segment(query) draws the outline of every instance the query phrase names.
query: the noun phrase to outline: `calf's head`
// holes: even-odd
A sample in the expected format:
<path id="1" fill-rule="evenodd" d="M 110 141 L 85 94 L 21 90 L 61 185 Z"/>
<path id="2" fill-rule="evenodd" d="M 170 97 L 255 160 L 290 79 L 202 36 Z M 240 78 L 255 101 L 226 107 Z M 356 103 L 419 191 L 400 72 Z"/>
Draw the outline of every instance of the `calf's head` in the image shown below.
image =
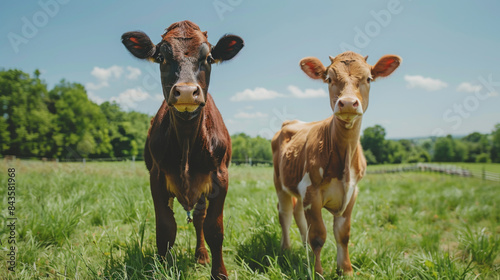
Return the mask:
<path id="1" fill-rule="evenodd" d="M 300 67 L 310 78 L 322 80 L 329 85 L 330 104 L 336 118 L 348 129 L 352 128 L 355 122 L 361 117 L 368 107 L 370 83 L 380 77 L 385 77 L 390 75 L 400 64 L 402 60 L 398 55 L 384 55 L 373 67 L 366 62 L 367 58 L 353 52 L 344 52 L 334 58 L 330 56 L 331 63 L 327 68 L 316 57 L 306 57 L 300 61 Z"/>
<path id="2" fill-rule="evenodd" d="M 131 53 L 138 58 L 152 61 L 160 64 L 161 78 L 164 98 L 169 106 L 174 108 L 175 115 L 185 120 L 191 119 L 199 114 L 206 102 L 212 64 L 232 59 L 241 49 L 245 44 L 240 37 L 233 35 L 224 35 L 214 47 L 207 41 L 207 32 L 202 32 L 197 25 L 189 21 L 182 21 L 173 24 L 167 28 L 160 42 L 155 45 L 145 33 L 137 31 L 124 33 L 122 37 L 122 42 Z"/>

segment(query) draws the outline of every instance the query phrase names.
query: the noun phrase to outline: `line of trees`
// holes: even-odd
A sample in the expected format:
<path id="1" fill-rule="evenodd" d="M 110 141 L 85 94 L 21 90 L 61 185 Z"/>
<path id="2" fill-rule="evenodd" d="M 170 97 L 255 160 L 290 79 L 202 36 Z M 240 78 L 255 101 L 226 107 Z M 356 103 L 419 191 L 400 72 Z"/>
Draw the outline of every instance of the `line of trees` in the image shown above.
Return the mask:
<path id="1" fill-rule="evenodd" d="M 366 128 L 363 132 L 361 140 L 367 162 L 371 164 L 398 163 L 433 162 L 479 162 L 483 163 L 496 162 L 500 162 L 500 123 L 493 128 L 492 134 L 483 134 L 475 132 L 461 138 L 455 138 L 450 135 L 443 137 L 434 137 L 426 139 L 422 139 L 410 140 L 406 139 L 398 140 L 389 140 L 385 139 L 385 130 L 382 126 L 378 125 Z"/>
<path id="2" fill-rule="evenodd" d="M 100 106 L 89 100 L 85 88 L 80 84 L 67 82 L 63 80 L 52 89 L 48 90 L 47 86 L 39 77 L 41 73 L 37 70 L 32 76 L 19 70 L 12 70 L 0 71 L 0 155 L 15 155 L 22 158 L 64 158 L 68 159 L 81 158 L 109 158 L 137 156 L 141 157 L 150 120 L 150 116 L 136 112 L 123 112 L 116 103 L 103 102 Z"/>
<path id="3" fill-rule="evenodd" d="M 89 100 L 85 89 L 81 84 L 62 81 L 50 90 L 40 78 L 40 72 L 36 70 L 33 76 L 18 70 L 13 69 L 0 71 L 0 156 L 13 155 L 23 158 L 59 158 L 63 159 L 88 158 L 104 158 L 141 157 L 151 117 L 143 113 L 122 111 L 117 103 L 104 102 L 100 106 Z M 386 133 L 384 128 L 378 124 L 363 131 L 361 141 L 368 164 L 431 162 L 500 162 L 500 124 L 496 124 L 491 134 L 472 133 L 462 138 L 455 138 L 451 136 L 423 139 L 413 139 L 391 140 L 385 139 Z M 258 136 L 253 138 L 242 133 L 231 136 L 233 153 L 232 158 L 233 163 L 263 163 L 272 164 L 272 154 L 270 140 Z"/>
<path id="4" fill-rule="evenodd" d="M 271 141 L 267 139 L 263 138 L 259 136 L 255 137 L 251 137 L 244 133 L 239 133 L 231 136 L 232 144 L 232 162 L 236 164 L 240 164 L 244 163 L 251 164 L 272 164 L 272 156 Z"/>
<path id="5" fill-rule="evenodd" d="M 389 164 L 427 162 L 467 162 L 488 163 L 492 162 L 496 163 L 500 163 L 500 124 L 496 124 L 491 134 L 483 134 L 475 132 L 461 138 L 455 138 L 450 135 L 443 137 L 433 137 L 417 139 L 409 139 L 393 140 L 385 139 L 386 135 L 385 129 L 381 125 L 376 125 L 365 129 L 361 137 L 361 141 L 368 164 L 372 165 L 377 164 Z M 233 156 L 232 157 L 233 163 L 265 163 L 272 164 L 272 153 L 270 144 L 270 140 L 262 138 L 258 136 L 253 138 L 243 133 L 232 135 Z"/>

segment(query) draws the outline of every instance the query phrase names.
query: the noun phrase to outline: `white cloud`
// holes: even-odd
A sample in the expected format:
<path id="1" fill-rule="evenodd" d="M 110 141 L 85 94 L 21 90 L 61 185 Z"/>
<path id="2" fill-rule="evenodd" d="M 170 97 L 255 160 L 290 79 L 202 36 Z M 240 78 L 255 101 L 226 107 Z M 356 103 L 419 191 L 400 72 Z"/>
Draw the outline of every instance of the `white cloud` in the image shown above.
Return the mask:
<path id="1" fill-rule="evenodd" d="M 234 115 L 235 118 L 246 119 L 264 118 L 268 116 L 267 114 L 260 112 L 249 113 L 247 112 L 240 112 Z"/>
<path id="2" fill-rule="evenodd" d="M 238 101 L 257 100 L 265 100 L 272 99 L 284 96 L 284 95 L 274 91 L 263 88 L 258 87 L 253 90 L 249 89 L 245 89 L 243 92 L 239 92 L 230 98 L 231 101 Z"/>
<path id="3" fill-rule="evenodd" d="M 101 81 L 106 81 L 110 79 L 111 77 L 120 78 L 124 71 L 122 67 L 114 65 L 108 68 L 106 68 L 94 67 L 92 71 L 91 70 L 91 75 L 92 75 Z"/>
<path id="4" fill-rule="evenodd" d="M 297 87 L 292 85 L 288 86 L 288 88 L 289 92 L 291 92 L 293 97 L 300 98 L 313 98 L 324 97 L 328 97 L 328 95 L 326 91 L 322 89 L 321 88 L 316 90 L 314 89 L 307 89 L 303 91 Z"/>
<path id="5" fill-rule="evenodd" d="M 105 81 L 101 81 L 101 82 L 97 84 L 91 82 L 87 83 L 86 82 L 85 88 L 88 90 L 98 90 L 104 87 L 106 87 L 110 85 Z"/>
<path id="6" fill-rule="evenodd" d="M 133 80 L 138 78 L 141 74 L 142 73 L 140 69 L 139 68 L 135 68 L 130 66 L 127 66 L 127 71 L 128 69 L 129 73 L 127 76 L 127 79 L 129 79 Z"/>
<path id="7" fill-rule="evenodd" d="M 143 89 L 139 88 L 132 88 L 120 93 L 118 97 L 112 97 L 111 96 L 110 101 L 115 101 L 119 104 L 125 109 L 130 108 L 134 108 L 137 106 L 136 102 L 144 101 L 150 97 L 149 93 L 145 92 Z"/>
<path id="8" fill-rule="evenodd" d="M 114 65 L 108 68 L 106 68 L 94 67 L 92 71 L 91 70 L 91 75 L 97 78 L 99 82 L 98 83 L 88 82 L 85 86 L 87 90 L 98 90 L 102 88 L 110 86 L 108 82 L 110 78 L 114 77 L 115 78 L 120 78 L 124 71 L 122 67 Z M 134 70 L 129 69 L 129 67 L 133 69 L 137 69 L 130 66 L 126 68 L 131 72 L 129 75 L 130 76 Z M 139 74 L 140 76 L 140 71 L 138 68 Z"/>
<path id="9" fill-rule="evenodd" d="M 106 101 L 106 100 L 97 95 L 91 91 L 87 91 L 87 95 L 90 100 L 98 104 L 99 105 Z"/>
<path id="10" fill-rule="evenodd" d="M 157 94 L 153 96 L 154 100 L 161 101 L 162 101 L 164 100 L 164 96 L 161 94 Z"/>
<path id="11" fill-rule="evenodd" d="M 481 90 L 482 88 L 482 86 L 480 85 L 474 85 L 470 83 L 466 82 L 462 82 L 457 88 L 457 91 L 462 92 L 468 92 L 473 93 Z"/>
<path id="12" fill-rule="evenodd" d="M 490 97 L 495 97 L 499 96 L 499 93 L 497 92 L 489 92 L 488 95 Z"/>
<path id="13" fill-rule="evenodd" d="M 419 87 L 424 89 L 428 91 L 434 91 L 439 90 L 448 86 L 448 84 L 438 79 L 435 79 L 418 75 L 410 76 L 412 75 L 405 75 L 404 78 L 406 82 L 407 80 L 407 87 L 410 88 L 417 88 Z"/>

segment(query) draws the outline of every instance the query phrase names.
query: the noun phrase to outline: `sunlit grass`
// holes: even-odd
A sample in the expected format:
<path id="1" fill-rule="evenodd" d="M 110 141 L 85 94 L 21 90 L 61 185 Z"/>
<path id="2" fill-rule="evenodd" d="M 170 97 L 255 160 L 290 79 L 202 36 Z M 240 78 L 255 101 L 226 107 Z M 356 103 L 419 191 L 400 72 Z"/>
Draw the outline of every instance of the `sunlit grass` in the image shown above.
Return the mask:
<path id="1" fill-rule="evenodd" d="M 194 260 L 195 235 L 193 225 L 185 223 L 185 213 L 176 202 L 175 207 L 178 229 L 176 245 L 163 263 L 157 258 L 155 244 L 154 210 L 149 188 L 147 172 L 142 162 L 98 163 L 77 163 L 5 162 L 0 163 L 0 181 L 6 182 L 8 167 L 16 167 L 17 265 L 15 274 L 7 272 L 6 255 L 8 251 L 6 220 L 8 216 L 6 188 L 0 188 L 2 224 L 0 230 L 0 279 L 209 279 L 210 267 L 198 265 Z M 500 279 L 500 210 L 500 187 L 497 183 L 471 178 L 460 178 L 442 174 L 400 173 L 396 174 L 370 174 L 359 184 L 360 192 L 354 209 L 349 249 L 356 279 Z M 277 201 L 273 184 L 271 167 L 256 167 L 232 166 L 230 170 L 230 189 L 226 200 L 224 221 L 225 227 L 224 258 L 231 279 L 322 279 L 313 273 L 313 261 L 307 247 L 302 246 L 297 226 L 291 227 L 292 249 L 283 253 L 279 247 L 281 235 L 277 212 Z M 333 233 L 333 218 L 326 210 L 323 214 L 328 234 L 322 253 L 322 263 L 325 270 L 324 279 L 336 279 L 336 251 Z"/>

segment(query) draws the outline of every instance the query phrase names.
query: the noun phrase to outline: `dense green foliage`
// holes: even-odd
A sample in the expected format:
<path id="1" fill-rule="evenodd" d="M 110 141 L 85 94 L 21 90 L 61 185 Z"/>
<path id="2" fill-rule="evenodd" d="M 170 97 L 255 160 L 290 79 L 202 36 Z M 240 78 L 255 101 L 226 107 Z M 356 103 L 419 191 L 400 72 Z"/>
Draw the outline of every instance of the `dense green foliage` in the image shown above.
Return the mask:
<path id="1" fill-rule="evenodd" d="M 244 163 L 252 164 L 257 163 L 272 163 L 272 155 L 271 144 L 270 140 L 268 140 L 259 136 L 253 138 L 243 133 L 231 135 L 232 145 L 232 162 L 237 164 Z"/>
<path id="2" fill-rule="evenodd" d="M 146 136 L 150 117 L 145 114 L 122 111 L 117 104 L 108 102 L 98 105 L 89 100 L 85 89 L 81 84 L 70 83 L 63 80 L 49 91 L 46 84 L 40 79 L 38 70 L 33 77 L 19 70 L 0 71 L 0 155 L 13 155 L 23 158 L 59 158 L 66 159 L 89 158 L 107 158 L 137 156 L 142 156 L 142 150 Z"/>
<path id="3" fill-rule="evenodd" d="M 461 138 L 455 138 L 450 135 L 443 137 L 433 137 L 425 139 L 405 139 L 395 140 L 385 139 L 386 135 L 385 129 L 379 125 L 369 127 L 364 130 L 360 139 L 368 164 L 392 164 L 426 162 L 460 162 L 481 163 L 500 162 L 500 124 L 497 124 L 491 134 L 483 134 L 475 132 Z M 269 140 L 257 136 L 253 138 L 243 133 L 232 135 L 232 140 L 233 154 L 232 159 L 233 163 L 272 163 L 272 152 Z"/>
<path id="4" fill-rule="evenodd" d="M 385 139 L 385 130 L 382 126 L 378 125 L 366 128 L 361 137 L 361 141 L 368 164 L 406 163 L 425 162 L 475 162 L 479 163 L 500 162 L 500 124 L 497 124 L 491 134 L 483 134 L 475 132 L 461 138 L 455 138 L 450 135 L 443 137 L 434 137 L 426 139 L 416 139 L 410 140 L 406 139 L 396 140 L 391 140 Z"/>
<path id="5" fill-rule="evenodd" d="M 82 85 L 68 82 L 63 80 L 49 91 L 46 84 L 39 78 L 40 72 L 36 71 L 33 76 L 18 70 L 0 71 L 0 156 L 13 155 L 23 158 L 53 158 L 68 159 L 141 157 L 150 121 L 150 116 L 136 112 L 125 112 L 115 103 L 104 102 L 100 106 L 89 100 L 85 89 Z M 500 124 L 497 124 L 491 134 L 472 133 L 460 139 L 451 136 L 413 140 L 386 140 L 386 130 L 380 125 L 366 128 L 363 132 L 361 141 L 368 164 L 431 162 L 500 162 Z M 253 138 L 241 132 L 232 136 L 233 163 L 263 164 L 272 164 L 272 156 L 270 140 L 258 136 Z"/>
<path id="6" fill-rule="evenodd" d="M 141 162 L 91 163 L 44 163 L 37 161 L 0 162 L 0 181 L 7 182 L 7 168 L 16 168 L 16 232 L 17 264 L 15 273 L 8 273 L 6 260 L 9 232 L 7 225 L 8 188 L 0 188 L 2 222 L 0 233 L 3 249 L 0 265 L 0 279 L 209 279 L 210 266 L 197 265 L 194 260 L 196 239 L 193 225 L 185 223 L 186 213 L 178 202 L 173 203 L 178 229 L 175 247 L 165 264 L 160 263 L 156 256 L 154 207 L 150 192 L 147 171 Z M 397 174 L 369 174 L 360 182 L 358 199 L 354 208 L 349 249 L 356 279 L 498 279 L 500 272 L 500 220 L 498 183 L 476 179 L 424 173 L 401 173 Z M 292 247 L 287 253 L 280 250 L 280 230 L 272 167 L 230 166 L 230 183 L 224 211 L 225 238 L 224 243 L 224 256 L 230 279 L 323 279 L 314 275 L 314 261 L 301 242 L 298 230 L 294 222 L 291 229 Z M 325 210 L 323 215 L 327 231 L 327 240 L 322 251 L 322 263 L 325 270 L 325 279 L 335 279 L 336 253 L 332 215 Z"/>

